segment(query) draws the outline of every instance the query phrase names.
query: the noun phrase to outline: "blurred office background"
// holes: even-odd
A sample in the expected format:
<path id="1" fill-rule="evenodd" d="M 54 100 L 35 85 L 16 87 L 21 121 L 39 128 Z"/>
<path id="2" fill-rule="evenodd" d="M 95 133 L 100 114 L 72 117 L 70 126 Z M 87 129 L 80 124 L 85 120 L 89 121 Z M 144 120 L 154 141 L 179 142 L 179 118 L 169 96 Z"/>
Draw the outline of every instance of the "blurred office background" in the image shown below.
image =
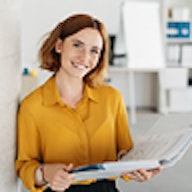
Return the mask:
<path id="1" fill-rule="evenodd" d="M 2 192 L 13 191 L 24 191 L 18 183 L 14 168 L 14 164 L 16 149 L 16 115 L 19 101 L 35 88 L 44 82 L 51 74 L 40 70 L 37 58 L 37 51 L 45 34 L 51 30 L 58 22 L 64 19 L 73 13 L 87 13 L 99 18 L 105 23 L 111 40 L 111 50 L 109 68 L 109 84 L 117 88 L 122 92 L 127 108 L 130 120 L 131 130 L 134 136 L 142 134 L 150 128 L 162 115 L 177 114 L 186 115 L 186 118 L 180 118 L 187 123 L 192 112 L 192 25 L 192 0 L 126 0 L 130 2 L 154 2 L 159 4 L 155 12 L 154 19 L 159 15 L 159 20 L 150 20 L 150 23 L 158 23 L 160 27 L 158 33 L 162 48 L 162 66 L 154 67 L 160 59 L 153 59 L 149 66 L 142 63 L 141 66 L 130 65 L 128 47 L 126 40 L 131 29 L 125 29 L 125 14 L 123 14 L 123 8 L 125 4 L 123 0 L 82 0 L 78 1 L 74 0 L 56 0 L 52 1 L 40 0 L 0 0 L 0 61 L 1 65 L 0 84 L 0 147 L 1 156 L 0 159 L 0 189 Z M 126 183 L 118 180 L 118 185 L 122 192 L 127 191 L 153 191 L 160 192 L 181 191 L 190 192 L 192 189 L 192 185 L 189 180 L 191 177 L 190 168 L 190 160 L 192 153 L 190 150 L 185 158 L 173 169 L 165 170 L 164 173 L 153 180 L 144 184 L 139 184 L 134 182 Z M 147 35 L 154 29 L 148 26 L 147 20 L 145 20 L 146 27 L 138 29 L 143 23 L 144 13 L 137 8 L 132 15 L 133 21 L 137 21 L 134 29 L 138 36 L 134 38 L 135 43 L 142 43 L 144 39 L 143 34 L 151 41 Z M 150 52 L 149 58 L 153 58 L 156 53 L 156 49 Z M 130 79 L 130 75 L 134 75 L 134 79 Z M 173 126 L 170 122 L 166 127 Z M 148 46 L 145 42 L 143 46 Z"/>

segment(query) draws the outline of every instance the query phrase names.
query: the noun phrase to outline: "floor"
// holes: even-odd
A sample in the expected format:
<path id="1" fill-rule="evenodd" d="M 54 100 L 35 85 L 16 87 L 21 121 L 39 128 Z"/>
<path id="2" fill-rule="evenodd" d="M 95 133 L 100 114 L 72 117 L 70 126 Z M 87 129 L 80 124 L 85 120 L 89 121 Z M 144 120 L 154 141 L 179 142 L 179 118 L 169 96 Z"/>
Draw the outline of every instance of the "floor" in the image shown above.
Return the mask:
<path id="1" fill-rule="evenodd" d="M 141 183 L 133 181 L 126 182 L 121 179 L 117 180 L 117 185 L 121 192 L 129 192 L 127 191 L 134 192 L 192 192 L 192 184 L 191 180 L 192 176 L 192 146 L 180 161 L 174 166 L 163 170 L 160 174 L 149 181 Z M 134 138 L 144 133 L 151 128 L 151 132 L 155 130 L 161 132 L 163 131 L 180 129 L 186 127 L 192 127 L 192 113 L 172 114 L 165 116 L 155 113 L 145 113 L 141 112 L 137 114 L 137 121 L 135 125 L 131 125 L 131 131 Z"/>

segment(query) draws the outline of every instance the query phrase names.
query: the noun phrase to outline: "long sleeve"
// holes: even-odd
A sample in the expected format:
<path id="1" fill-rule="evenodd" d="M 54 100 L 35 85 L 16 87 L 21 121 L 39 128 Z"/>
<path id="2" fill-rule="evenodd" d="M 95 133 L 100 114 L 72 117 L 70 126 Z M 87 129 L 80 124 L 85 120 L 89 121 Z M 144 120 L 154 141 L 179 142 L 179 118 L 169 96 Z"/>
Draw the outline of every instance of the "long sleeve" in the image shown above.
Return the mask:
<path id="1" fill-rule="evenodd" d="M 133 147 L 133 143 L 130 131 L 127 115 L 127 113 L 124 102 L 123 98 L 122 97 L 119 99 L 119 103 L 117 113 L 116 125 L 117 129 L 117 139 L 118 151 L 124 150 L 128 151 Z M 128 176 L 122 176 L 122 179 L 127 182 L 131 180 Z"/>
<path id="2" fill-rule="evenodd" d="M 117 143 L 119 152 L 121 150 L 129 150 L 133 147 L 133 143 L 132 139 L 128 122 L 127 113 L 123 99 L 120 93 L 120 97 L 119 99 L 117 113 L 116 118 L 117 116 L 116 120 L 117 138 Z"/>
<path id="3" fill-rule="evenodd" d="M 32 191 L 36 192 L 41 191 L 42 187 L 40 188 L 36 188 L 35 185 L 34 176 L 36 168 L 39 166 L 40 162 L 39 163 L 40 157 L 40 140 L 36 125 L 32 115 L 25 105 L 23 103 L 20 108 L 18 115 L 18 154 L 16 162 L 16 170 L 19 176 L 23 182 L 26 188 L 31 190 Z"/>
<path id="4" fill-rule="evenodd" d="M 101 163 L 107 161 L 116 161 L 118 151 L 123 150 L 129 151 L 133 146 L 128 123 L 126 109 L 120 92 L 108 85 L 94 89 L 86 86 L 83 99 L 78 104 L 76 110 L 70 108 L 61 101 L 56 90 L 54 78 L 51 78 L 41 87 L 25 98 L 21 105 L 18 115 L 18 154 L 16 162 L 16 169 L 19 176 L 27 189 L 35 192 L 42 191 L 42 188 L 36 188 L 34 178 L 35 171 L 40 163 L 61 163 L 66 164 L 73 163 L 75 167 L 87 164 Z"/>

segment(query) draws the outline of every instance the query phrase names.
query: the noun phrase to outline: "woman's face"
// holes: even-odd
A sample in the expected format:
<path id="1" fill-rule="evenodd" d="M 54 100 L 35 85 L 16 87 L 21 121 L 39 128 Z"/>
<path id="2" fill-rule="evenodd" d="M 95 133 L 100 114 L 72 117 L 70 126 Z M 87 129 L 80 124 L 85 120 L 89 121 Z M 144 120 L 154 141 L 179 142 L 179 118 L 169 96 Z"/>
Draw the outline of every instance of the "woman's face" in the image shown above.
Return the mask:
<path id="1" fill-rule="evenodd" d="M 94 68 L 97 66 L 101 53 L 103 46 L 103 41 L 101 36 L 98 30 L 91 28 L 85 28 L 64 39 L 64 41 L 63 41 L 59 39 L 56 44 L 56 51 L 61 53 L 61 66 L 59 70 L 61 72 L 76 78 L 81 78 L 81 79 Z"/>

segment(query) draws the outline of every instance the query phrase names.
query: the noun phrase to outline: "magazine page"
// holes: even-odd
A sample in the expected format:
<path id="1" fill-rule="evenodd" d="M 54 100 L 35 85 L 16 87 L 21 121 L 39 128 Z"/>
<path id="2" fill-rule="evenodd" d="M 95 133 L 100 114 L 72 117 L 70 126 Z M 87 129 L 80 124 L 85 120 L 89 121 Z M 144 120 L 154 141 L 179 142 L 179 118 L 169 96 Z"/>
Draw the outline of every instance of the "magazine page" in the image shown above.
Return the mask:
<path id="1" fill-rule="evenodd" d="M 190 129 L 184 129 L 173 132 L 170 132 L 158 134 L 152 133 L 154 134 L 146 134 L 137 138 L 134 143 L 134 145 L 133 149 L 126 154 L 122 159 L 123 161 L 136 160 L 158 160 L 163 166 L 167 166 L 174 165 L 184 154 L 187 150 L 191 144 L 192 136 L 192 130 Z"/>
<path id="2" fill-rule="evenodd" d="M 141 161 L 128 161 L 108 162 L 101 164 L 89 165 L 80 167 L 72 171 L 72 172 L 75 176 L 75 182 L 80 181 L 82 181 L 90 179 L 105 179 L 113 177 L 119 177 L 122 173 L 123 172 L 131 172 L 135 170 L 144 169 L 151 170 L 149 169 L 154 169 L 160 166 L 159 162 L 154 160 L 143 160 Z"/>
<path id="3" fill-rule="evenodd" d="M 159 118 L 153 125 L 145 134 L 160 134 L 169 132 L 173 132 L 181 130 L 188 128 L 192 128 L 192 120 L 191 113 L 182 113 L 184 114 L 178 113 L 174 113 L 172 114 L 168 114 L 160 116 Z"/>

